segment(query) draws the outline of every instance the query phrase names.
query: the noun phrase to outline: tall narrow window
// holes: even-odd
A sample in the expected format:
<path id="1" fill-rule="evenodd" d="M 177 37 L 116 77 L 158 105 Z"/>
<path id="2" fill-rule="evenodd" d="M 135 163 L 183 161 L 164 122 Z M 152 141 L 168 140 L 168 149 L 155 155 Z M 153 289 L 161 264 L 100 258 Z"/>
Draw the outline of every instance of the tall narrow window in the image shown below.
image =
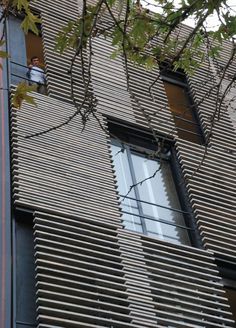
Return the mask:
<path id="1" fill-rule="evenodd" d="M 161 70 L 161 77 L 163 81 L 169 105 L 171 111 L 173 116 L 177 131 L 179 137 L 199 144 L 203 144 L 203 137 L 199 122 L 195 108 L 194 103 L 192 99 L 188 85 L 185 74 L 181 71 L 174 72 L 165 68 Z"/>
<path id="2" fill-rule="evenodd" d="M 34 328 L 37 326 L 36 321 L 36 302 L 35 271 L 34 254 L 33 231 L 33 223 L 25 212 L 25 218 L 23 213 L 16 219 L 15 224 L 14 238 L 15 250 L 14 249 L 15 257 L 14 269 L 15 273 L 15 328 L 23 328 L 30 327 Z"/>
<path id="3" fill-rule="evenodd" d="M 39 35 L 35 35 L 31 30 L 25 35 L 21 27 L 22 20 L 20 17 L 10 16 L 9 19 L 9 37 L 8 35 L 9 43 L 10 64 L 11 76 L 11 83 L 16 85 L 21 82 L 25 81 L 30 83 L 28 74 L 27 73 L 29 70 L 29 65 L 32 64 L 31 59 L 36 56 L 39 60 L 39 67 L 44 70 L 44 63 L 43 46 L 42 39 L 40 30 L 41 28 L 39 25 Z"/>
<path id="4" fill-rule="evenodd" d="M 124 223 L 126 228 L 132 230 L 180 244 L 189 244 L 189 238 L 183 212 L 182 211 L 173 179 L 169 161 L 164 159 L 161 160 L 151 159 L 151 152 L 145 149 L 129 144 L 123 144 L 113 139 L 112 146 L 112 151 L 118 183 L 119 192 L 122 202 L 122 208 Z"/>

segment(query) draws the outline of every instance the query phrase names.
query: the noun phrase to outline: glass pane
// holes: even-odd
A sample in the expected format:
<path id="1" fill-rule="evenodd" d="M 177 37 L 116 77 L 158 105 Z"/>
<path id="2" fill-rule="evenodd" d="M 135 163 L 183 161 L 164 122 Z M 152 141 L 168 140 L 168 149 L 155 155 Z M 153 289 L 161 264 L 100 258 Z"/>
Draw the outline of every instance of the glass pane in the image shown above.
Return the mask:
<path id="1" fill-rule="evenodd" d="M 123 196 L 128 195 L 126 198 L 121 197 L 124 224 L 127 229 L 139 232 L 143 232 L 142 226 L 146 226 L 144 231 L 150 236 L 153 236 L 177 243 L 185 244 L 189 244 L 188 232 L 184 229 L 185 225 L 184 218 L 181 209 L 174 183 L 169 163 L 163 160 L 161 163 L 156 160 L 152 160 L 137 152 L 132 152 L 128 145 L 122 145 L 115 140 L 112 148 L 112 152 L 117 178 L 119 194 Z M 136 186 L 130 190 L 131 185 Z M 183 228 L 175 226 L 177 225 L 183 226 Z M 169 226 L 168 222 L 174 224 Z"/>
<path id="2" fill-rule="evenodd" d="M 22 22 L 19 18 L 10 15 L 9 20 L 9 47 L 11 66 L 11 83 L 16 85 L 17 84 L 27 78 L 26 74 L 28 70 L 27 65 L 26 51 L 25 42 L 25 35 L 23 31 L 20 26 Z"/>
<path id="3" fill-rule="evenodd" d="M 139 212 L 135 194 L 134 190 L 133 188 L 130 192 L 130 188 L 134 183 L 132 179 L 130 168 L 127 155 L 127 150 L 121 145 L 117 142 L 112 145 L 112 155 L 113 157 L 118 185 L 118 190 L 120 195 L 126 196 L 129 191 L 128 197 L 121 197 L 121 203 L 123 214 L 124 223 L 127 228 L 133 230 L 137 231 L 142 232 L 141 221 L 139 216 Z M 135 216 L 131 214 L 138 214 Z"/>
<path id="4" fill-rule="evenodd" d="M 163 223 L 161 223 L 162 233 L 164 235 L 160 236 L 161 235 L 157 232 L 153 232 L 155 231 L 151 230 L 152 226 L 151 220 L 145 219 L 145 223 L 147 228 L 147 235 L 155 237 L 161 238 L 167 241 L 173 242 L 176 244 L 182 244 L 189 245 L 190 243 L 189 237 L 187 232 L 186 230 L 179 227 L 173 226 L 175 225 L 170 225 Z"/>
<path id="5" fill-rule="evenodd" d="M 140 200 L 148 202 L 147 203 L 139 202 L 145 219 L 147 233 L 155 233 L 161 238 L 165 239 L 170 238 L 176 242 L 184 240 L 188 243 L 188 235 L 187 231 L 181 228 L 169 225 L 162 222 L 155 221 L 155 218 L 183 226 L 185 226 L 184 219 L 182 213 L 172 210 L 174 209 L 181 210 L 170 167 L 168 162 L 162 161 L 161 164 L 157 161 L 145 158 L 146 157 L 136 154 L 132 154 L 132 161 L 134 168 L 136 181 L 139 182 L 148 179 L 137 186 Z M 146 217 L 148 217 L 153 218 L 151 220 Z"/>
<path id="6" fill-rule="evenodd" d="M 226 295 L 228 299 L 230 305 L 231 311 L 233 315 L 233 319 L 234 319 L 236 323 L 236 289 L 229 288 L 225 288 L 226 292 Z"/>
<path id="7" fill-rule="evenodd" d="M 124 224 L 126 229 L 129 230 L 130 230 L 142 233 L 143 231 L 142 226 L 141 224 L 137 224 L 133 222 L 127 221 L 126 222 L 124 218 Z"/>
<path id="8" fill-rule="evenodd" d="M 16 268 L 15 266 L 16 274 L 16 321 L 32 324 L 32 327 L 36 327 L 36 296 L 35 283 L 36 285 L 35 276 L 34 249 L 33 227 L 31 222 L 24 221 L 22 217 L 21 220 L 16 222 L 15 231 L 16 241 L 15 239 L 16 251 Z"/>
<path id="9" fill-rule="evenodd" d="M 160 179 L 159 177 L 160 173 L 159 168 L 159 164 L 157 161 L 151 160 L 137 154 L 131 154 L 132 161 L 135 174 L 135 178 L 138 183 L 146 179 L 149 179 L 140 184 L 137 185 L 137 189 L 139 194 L 139 199 L 143 201 L 148 202 L 146 203 L 140 202 L 140 206 L 142 210 L 144 216 L 160 218 L 160 210 L 157 206 L 151 205 L 148 203 L 158 204 L 158 193 L 162 186 L 158 183 Z M 151 230 L 157 232 L 162 235 L 160 222 L 153 221 L 149 224 L 153 225 Z M 158 171 L 154 177 L 151 176 L 157 171 Z"/>

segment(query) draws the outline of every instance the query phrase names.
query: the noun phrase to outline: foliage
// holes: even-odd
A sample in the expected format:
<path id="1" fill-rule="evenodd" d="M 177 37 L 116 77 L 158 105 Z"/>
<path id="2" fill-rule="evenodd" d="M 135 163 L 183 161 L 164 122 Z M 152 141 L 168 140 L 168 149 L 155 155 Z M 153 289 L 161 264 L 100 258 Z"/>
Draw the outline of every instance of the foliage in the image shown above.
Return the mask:
<path id="1" fill-rule="evenodd" d="M 31 96 L 27 93 L 34 91 L 36 91 L 37 87 L 36 85 L 29 86 L 29 85 L 24 82 L 20 82 L 22 83 L 19 83 L 13 95 L 12 100 L 12 104 L 14 108 L 20 109 L 23 102 L 24 101 L 32 105 L 36 106 L 36 104 L 33 96 Z"/>
<path id="2" fill-rule="evenodd" d="M 228 0 L 179 0 L 179 4 L 172 0 L 152 0 L 152 6 L 158 8 L 157 12 L 150 12 L 148 8 L 148 0 L 139 1 L 125 0 L 94 0 L 88 4 L 86 0 L 82 0 L 83 4 L 82 12 L 75 21 L 69 21 L 57 35 L 55 49 L 62 54 L 67 48 L 75 49 L 75 56 L 72 60 L 72 67 L 76 56 L 83 52 L 91 43 L 92 38 L 97 36 L 110 37 L 115 50 L 111 57 L 122 55 L 127 63 L 128 59 L 135 64 L 144 66 L 148 69 L 151 69 L 166 59 L 176 69 L 180 68 L 191 74 L 206 58 L 218 58 L 224 40 L 234 40 L 236 29 L 236 14 L 228 5 Z M 25 33 L 30 30 L 38 34 L 37 24 L 40 23 L 40 18 L 31 11 L 28 0 L 1 0 L 0 4 L 2 8 L 1 22 L 11 13 L 25 13 L 21 26 Z M 19 107 L 24 99 L 32 103 L 31 97 L 27 98 L 27 85 L 19 84 L 14 97 L 14 104 Z M 195 27 L 189 31 L 189 35 L 181 35 L 180 26 L 188 17 L 193 17 L 195 21 Z M 214 31 L 207 30 L 206 25 L 207 18 L 213 14 L 218 17 L 219 25 Z M 10 55 L 4 50 L 4 41 L 0 40 L 0 58 L 6 58 Z"/>
<path id="3" fill-rule="evenodd" d="M 69 47 L 77 49 L 79 44 L 85 49 L 89 39 L 97 35 L 112 38 L 112 43 L 116 49 L 112 56 L 123 55 L 136 64 L 143 65 L 151 69 L 161 61 L 168 59 L 176 69 L 179 67 L 190 73 L 207 57 L 211 57 L 216 58 L 219 54 L 219 50 L 224 40 L 232 40 L 236 32 L 236 16 L 234 11 L 228 5 L 226 0 L 183 0 L 179 1 L 179 5 L 174 5 L 174 1 L 170 0 L 153 0 L 152 3 L 155 7 L 160 9 L 161 12 L 152 13 L 144 6 L 147 1 L 145 0 L 141 3 L 139 0 L 135 2 L 128 0 L 96 0 L 93 6 L 89 5 L 84 1 L 84 9 L 80 17 L 75 21 L 70 21 L 62 30 L 58 35 L 56 39 L 56 49 L 62 53 L 65 49 Z M 195 20 L 195 27 L 190 31 L 188 36 L 184 35 L 178 34 L 178 29 L 183 21 L 192 16 Z M 219 26 L 215 31 L 207 30 L 206 25 L 207 18 L 214 14 L 218 17 Z M 101 22 L 106 21 L 108 14 L 110 17 L 110 24 L 104 24 Z M 98 15 L 99 17 L 95 25 L 94 22 Z M 101 6 L 98 13 L 98 6 Z"/>
<path id="4" fill-rule="evenodd" d="M 6 51 L 2 50 L 0 50 L 0 59 L 1 58 L 6 59 L 4 58 L 9 58 L 9 55 Z M 2 39 L 0 42 L 0 49 L 2 49 L 1 48 L 5 43 Z M 2 69 L 2 65 L 0 62 L 0 69 Z"/>
<path id="5" fill-rule="evenodd" d="M 28 0 L 2 0 L 1 2 L 0 0 L 0 4 L 3 9 L 2 18 L 6 18 L 11 12 L 14 13 L 24 13 L 24 18 L 22 22 L 21 26 L 25 33 L 26 33 L 30 30 L 36 34 L 38 35 L 38 31 L 37 24 L 41 22 L 40 18 L 35 14 L 31 11 Z"/>

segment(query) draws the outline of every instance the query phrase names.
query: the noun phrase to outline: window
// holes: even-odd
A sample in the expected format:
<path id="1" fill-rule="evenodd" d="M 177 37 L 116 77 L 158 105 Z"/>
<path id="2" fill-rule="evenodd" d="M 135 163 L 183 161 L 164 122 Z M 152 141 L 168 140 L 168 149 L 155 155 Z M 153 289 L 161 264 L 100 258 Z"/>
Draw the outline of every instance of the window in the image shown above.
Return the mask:
<path id="1" fill-rule="evenodd" d="M 41 34 L 37 35 L 30 31 L 26 36 L 21 28 L 21 24 L 22 20 L 20 17 L 10 16 L 9 21 L 8 37 L 9 43 L 8 51 L 10 55 L 11 84 L 16 84 L 23 81 L 27 81 L 28 66 L 31 62 L 31 58 L 35 56 L 39 58 L 41 68 L 45 68 L 44 67 L 43 44 Z M 41 28 L 39 25 L 39 30 Z"/>
<path id="2" fill-rule="evenodd" d="M 15 323 L 14 327 L 19 328 L 23 328 L 30 327 L 34 328 L 37 326 L 36 321 L 36 290 L 34 254 L 33 229 L 32 216 L 25 212 L 17 213 L 16 218 L 14 221 L 14 232 L 13 236 L 14 244 L 14 278 L 15 282 L 14 286 L 15 302 L 14 306 L 15 318 Z"/>
<path id="3" fill-rule="evenodd" d="M 147 149 L 140 145 L 136 136 L 136 144 L 128 142 L 122 142 L 115 139 L 112 142 L 112 152 L 115 168 L 121 202 L 124 224 L 127 229 L 146 234 L 146 235 L 159 238 L 179 244 L 190 244 L 188 230 L 192 230 L 186 227 L 185 223 L 185 219 L 188 214 L 182 211 L 181 208 L 172 174 L 169 156 L 170 152 L 164 156 L 161 160 L 152 158 L 155 147 L 150 147 L 154 149 Z"/>
<path id="4" fill-rule="evenodd" d="M 203 136 L 198 119 L 193 100 L 192 100 L 189 89 L 185 74 L 181 71 L 174 72 L 166 67 L 161 68 L 161 77 L 163 81 L 169 105 L 170 109 L 172 113 L 179 137 L 199 144 L 204 144 Z"/>
<path id="5" fill-rule="evenodd" d="M 235 288 L 225 287 L 226 295 L 228 299 L 230 305 L 231 311 L 233 315 L 233 319 L 234 319 L 236 323 L 236 288 Z M 236 287 L 236 283 L 235 286 Z"/>

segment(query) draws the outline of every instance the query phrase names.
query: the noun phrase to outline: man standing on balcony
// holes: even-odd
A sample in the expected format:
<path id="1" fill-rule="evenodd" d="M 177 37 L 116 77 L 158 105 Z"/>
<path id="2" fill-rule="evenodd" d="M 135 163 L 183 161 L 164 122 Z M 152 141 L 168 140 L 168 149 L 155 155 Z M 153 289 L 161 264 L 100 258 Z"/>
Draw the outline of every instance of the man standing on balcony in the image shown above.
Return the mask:
<path id="1" fill-rule="evenodd" d="M 47 94 L 46 89 L 46 84 L 45 86 L 46 80 L 44 71 L 41 67 L 40 69 L 39 58 L 36 56 L 35 56 L 31 58 L 31 64 L 29 65 L 29 69 L 27 73 L 27 76 L 30 81 L 29 84 L 32 85 L 36 84 L 37 86 L 37 92 L 38 92 L 45 95 Z"/>

